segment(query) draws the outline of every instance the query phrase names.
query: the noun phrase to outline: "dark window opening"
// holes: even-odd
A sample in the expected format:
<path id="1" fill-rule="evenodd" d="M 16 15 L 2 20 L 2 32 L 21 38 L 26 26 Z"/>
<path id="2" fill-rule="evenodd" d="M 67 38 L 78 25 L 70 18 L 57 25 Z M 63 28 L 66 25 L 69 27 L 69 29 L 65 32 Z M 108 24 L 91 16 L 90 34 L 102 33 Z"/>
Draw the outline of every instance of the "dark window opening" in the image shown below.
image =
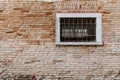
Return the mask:
<path id="1" fill-rule="evenodd" d="M 60 18 L 60 41 L 63 42 L 93 42 L 94 41 L 95 43 L 96 39 L 96 18 Z"/>

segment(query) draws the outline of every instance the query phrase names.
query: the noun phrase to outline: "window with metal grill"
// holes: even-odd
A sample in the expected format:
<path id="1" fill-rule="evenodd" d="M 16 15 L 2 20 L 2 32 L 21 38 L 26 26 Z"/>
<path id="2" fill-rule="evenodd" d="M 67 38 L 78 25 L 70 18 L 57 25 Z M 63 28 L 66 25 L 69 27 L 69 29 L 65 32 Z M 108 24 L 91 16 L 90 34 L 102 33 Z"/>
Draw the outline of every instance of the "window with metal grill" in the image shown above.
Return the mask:
<path id="1" fill-rule="evenodd" d="M 85 42 L 96 41 L 96 18 L 60 18 L 60 41 L 63 42 Z"/>
<path id="2" fill-rule="evenodd" d="M 101 14 L 99 13 L 58 13 L 56 17 L 56 40 L 57 44 L 66 45 L 101 45 L 102 43 L 102 31 L 101 18 Z"/>

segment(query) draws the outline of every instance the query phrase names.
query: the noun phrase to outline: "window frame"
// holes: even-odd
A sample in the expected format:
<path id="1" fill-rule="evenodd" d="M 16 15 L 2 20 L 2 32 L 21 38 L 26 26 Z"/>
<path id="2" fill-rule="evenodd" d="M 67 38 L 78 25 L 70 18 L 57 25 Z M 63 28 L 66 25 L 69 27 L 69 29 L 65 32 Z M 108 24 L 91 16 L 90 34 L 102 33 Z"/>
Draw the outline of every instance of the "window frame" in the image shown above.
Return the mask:
<path id="1" fill-rule="evenodd" d="M 102 13 L 57 13 L 56 16 L 56 45 L 102 45 L 102 18 L 100 17 L 102 17 L 101 14 Z M 60 18 L 63 18 L 61 17 L 68 18 L 96 18 L 96 42 L 61 42 L 60 39 Z"/>

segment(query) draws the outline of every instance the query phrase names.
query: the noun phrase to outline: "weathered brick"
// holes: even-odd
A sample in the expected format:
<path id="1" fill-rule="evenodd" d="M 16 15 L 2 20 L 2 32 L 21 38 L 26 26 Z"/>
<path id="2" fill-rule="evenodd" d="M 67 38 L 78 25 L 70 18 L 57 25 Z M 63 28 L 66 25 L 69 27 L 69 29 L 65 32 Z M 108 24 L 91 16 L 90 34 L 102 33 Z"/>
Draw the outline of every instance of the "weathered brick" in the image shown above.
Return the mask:
<path id="1" fill-rule="evenodd" d="M 49 2 L 34 0 L 0 0 L 0 80 L 7 80 L 5 79 L 12 80 L 67 80 L 120 80 L 120 27 L 119 29 L 120 23 L 120 0 L 74 0 L 76 1 L 70 0 L 64 0 L 53 2 Z M 103 39 L 102 39 L 104 44 L 101 46 L 57 46 L 55 43 L 55 31 L 56 13 L 102 13 L 102 25 Z"/>

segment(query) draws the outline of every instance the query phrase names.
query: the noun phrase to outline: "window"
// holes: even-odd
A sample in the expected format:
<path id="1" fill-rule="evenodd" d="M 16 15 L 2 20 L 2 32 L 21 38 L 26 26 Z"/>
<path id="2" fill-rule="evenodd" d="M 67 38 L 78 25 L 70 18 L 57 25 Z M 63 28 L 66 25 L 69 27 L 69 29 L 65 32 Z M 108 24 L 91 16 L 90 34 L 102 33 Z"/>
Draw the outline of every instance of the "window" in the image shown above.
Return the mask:
<path id="1" fill-rule="evenodd" d="M 102 29 L 101 18 L 101 14 L 99 13 L 57 13 L 56 18 L 56 44 L 61 45 L 102 45 Z"/>

